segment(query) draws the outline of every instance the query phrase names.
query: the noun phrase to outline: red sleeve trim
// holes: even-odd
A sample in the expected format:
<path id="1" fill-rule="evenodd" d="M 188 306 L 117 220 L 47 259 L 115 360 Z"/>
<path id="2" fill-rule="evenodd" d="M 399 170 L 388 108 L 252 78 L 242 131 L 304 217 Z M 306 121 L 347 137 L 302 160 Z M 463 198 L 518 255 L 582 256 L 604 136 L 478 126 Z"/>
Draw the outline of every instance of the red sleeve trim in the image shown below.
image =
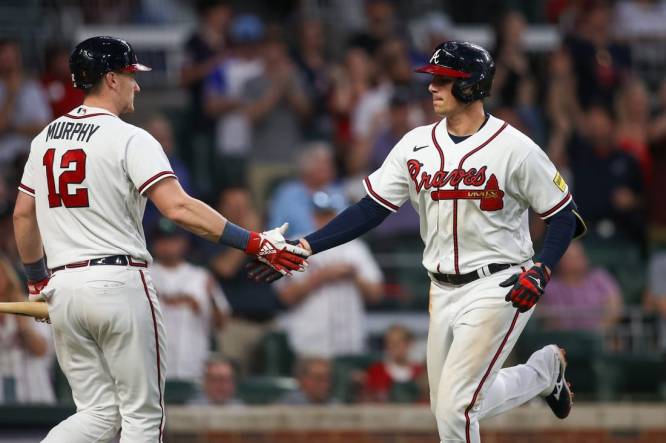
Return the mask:
<path id="1" fill-rule="evenodd" d="M 368 177 L 364 178 L 364 183 L 369 194 L 375 200 L 382 205 L 386 207 L 394 212 L 396 212 L 399 208 L 398 206 L 393 204 L 387 200 L 382 197 L 374 191 Z"/>
<path id="2" fill-rule="evenodd" d="M 543 213 L 537 214 L 543 219 L 547 218 L 555 213 L 571 200 L 572 197 L 569 191 L 562 201 L 559 202 L 559 203 L 549 210 Z"/>
<path id="3" fill-rule="evenodd" d="M 35 193 L 34 189 L 31 188 L 21 183 L 20 183 L 18 187 L 19 189 L 20 190 L 34 197 Z"/>
<path id="4" fill-rule="evenodd" d="M 158 181 L 164 178 L 171 176 L 177 178 L 173 171 L 163 171 L 158 173 L 151 177 L 147 180 L 138 188 L 138 192 L 141 194 L 151 186 Z"/>

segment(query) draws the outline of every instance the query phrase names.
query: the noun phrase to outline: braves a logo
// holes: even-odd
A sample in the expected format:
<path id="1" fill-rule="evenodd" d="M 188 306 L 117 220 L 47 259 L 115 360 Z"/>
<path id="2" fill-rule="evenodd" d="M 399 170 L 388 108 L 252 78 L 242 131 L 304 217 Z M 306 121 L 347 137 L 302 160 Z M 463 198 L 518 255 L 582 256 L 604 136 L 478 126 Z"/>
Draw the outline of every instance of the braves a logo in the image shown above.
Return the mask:
<path id="1" fill-rule="evenodd" d="M 417 192 L 434 188 L 430 193 L 432 200 L 480 200 L 480 210 L 487 211 L 495 211 L 503 208 L 503 200 L 504 192 L 500 190 L 496 176 L 492 174 L 486 179 L 487 166 L 483 166 L 479 169 L 473 168 L 468 169 L 458 168 L 448 171 L 439 170 L 434 174 L 430 174 L 425 171 L 421 171 L 423 164 L 417 160 L 411 158 L 407 163 L 408 172 Z M 485 185 L 484 189 L 479 190 L 471 189 L 457 189 L 461 183 L 467 186 L 480 187 Z M 453 189 L 440 190 L 446 185 L 450 185 Z"/>
<path id="2" fill-rule="evenodd" d="M 438 49 L 432 56 L 429 62 L 431 64 L 438 64 L 439 62 L 439 57 L 442 50 L 440 49 Z"/>

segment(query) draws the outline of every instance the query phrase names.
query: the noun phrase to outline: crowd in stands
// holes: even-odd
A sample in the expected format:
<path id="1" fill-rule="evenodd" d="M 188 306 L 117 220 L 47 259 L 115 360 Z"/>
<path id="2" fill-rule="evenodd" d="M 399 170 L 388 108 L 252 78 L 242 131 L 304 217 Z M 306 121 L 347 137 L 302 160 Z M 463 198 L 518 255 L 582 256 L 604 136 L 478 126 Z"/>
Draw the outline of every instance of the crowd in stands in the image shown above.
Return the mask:
<path id="1" fill-rule="evenodd" d="M 336 25 L 320 17 L 295 14 L 286 22 L 278 22 L 220 0 L 198 0 L 193 10 L 198 22 L 183 45 L 184 60 L 178 87 L 188 94 L 188 107 L 141 116 L 141 125 L 161 143 L 184 189 L 212 204 L 232 222 L 258 231 L 290 222 L 289 237 L 308 234 L 364 195 L 361 179 L 380 165 L 394 144 L 411 128 L 436 121 L 427 87 L 428 77 L 412 73 L 438 43 L 453 34 L 452 20 L 440 10 L 417 17 L 403 17 L 392 0 L 361 1 L 364 25 L 333 45 L 329 36 Z M 666 353 L 666 202 L 660 190 L 666 187 L 666 79 L 653 73 L 666 70 L 666 58 L 638 53 L 639 44 L 649 38 L 666 50 L 666 0 L 551 0 L 543 3 L 543 16 L 560 32 L 557 46 L 545 52 L 529 51 L 526 44 L 527 17 L 519 10 L 502 11 L 490 48 L 498 68 L 487 110 L 532 137 L 550 156 L 569 185 L 589 230 L 587 237 L 573 243 L 558 266 L 528 331 L 583 332 L 599 337 L 605 350 L 628 353 L 635 349 Z M 308 272 L 270 284 L 251 282 L 245 275 L 246 256 L 240 251 L 195 239 L 165 220 L 150 203 L 143 224 L 155 262 L 150 271 L 158 292 L 168 332 L 168 382 L 191 384 L 194 388 L 175 402 L 235 406 L 258 401 L 251 393 L 263 385 L 267 401 L 289 404 L 326 404 L 338 402 L 428 402 L 423 357 L 418 351 L 419 336 L 397 323 L 379 337 L 368 337 L 365 325 L 368 311 L 427 311 L 427 277 L 416 258 L 422 250 L 417 215 L 408 204 L 365 238 L 312 257 Z M 18 40 L 2 39 L 0 49 L 0 300 L 24 299 L 24 278 L 13 238 L 11 212 L 31 139 L 52 119 L 80 104 L 84 96 L 71 86 L 68 64 L 69 41 L 46 47 L 43 73 L 28 72 Z M 56 372 L 49 325 L 0 313 L 0 403 L 57 401 L 51 380 Z M 530 218 L 537 251 L 546 227 L 537 217 Z M 123 2 L 118 14 L 128 14 L 133 2 Z M 412 258 L 397 264 L 388 259 L 402 254 Z M 627 338 L 624 332 L 638 329 L 643 333 Z"/>

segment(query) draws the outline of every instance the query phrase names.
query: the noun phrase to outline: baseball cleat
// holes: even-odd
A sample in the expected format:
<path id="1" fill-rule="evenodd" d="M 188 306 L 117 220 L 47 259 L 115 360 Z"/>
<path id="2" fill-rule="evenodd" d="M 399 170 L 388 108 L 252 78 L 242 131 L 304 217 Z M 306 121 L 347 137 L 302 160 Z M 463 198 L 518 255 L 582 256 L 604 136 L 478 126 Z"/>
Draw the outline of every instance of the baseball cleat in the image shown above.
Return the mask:
<path id="1" fill-rule="evenodd" d="M 567 417 L 572 409 L 573 401 L 573 394 L 570 383 L 565 380 L 565 372 L 567 364 L 566 357 L 566 351 L 562 348 L 556 345 L 550 345 L 557 347 L 557 353 L 556 354 L 559 360 L 559 373 L 553 390 L 545 399 L 547 403 L 557 418 L 563 419 Z"/>

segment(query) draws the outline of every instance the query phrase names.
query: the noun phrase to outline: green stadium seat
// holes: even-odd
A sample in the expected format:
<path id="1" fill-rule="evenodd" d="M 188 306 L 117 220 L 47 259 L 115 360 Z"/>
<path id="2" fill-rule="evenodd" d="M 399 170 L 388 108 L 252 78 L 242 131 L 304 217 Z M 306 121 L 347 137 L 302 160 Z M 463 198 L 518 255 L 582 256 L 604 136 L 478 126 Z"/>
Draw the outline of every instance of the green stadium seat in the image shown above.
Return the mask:
<path id="1" fill-rule="evenodd" d="M 261 339 L 256 348 L 256 356 L 258 361 L 259 373 L 266 376 L 288 376 L 292 374 L 295 356 L 289 344 L 287 334 L 281 331 L 274 331 L 268 333 Z"/>
<path id="2" fill-rule="evenodd" d="M 276 401 L 287 393 L 298 389 L 297 381 L 293 378 L 289 377 L 254 376 L 243 379 L 239 382 L 237 387 L 238 395 L 246 404 L 268 404 Z"/>
<path id="3" fill-rule="evenodd" d="M 392 403 L 414 403 L 419 399 L 420 395 L 420 389 L 418 385 L 412 381 L 407 381 L 409 382 L 395 383 L 393 384 L 389 392 L 389 401 Z"/>
<path id="4" fill-rule="evenodd" d="M 373 363 L 380 360 L 381 356 L 373 354 L 360 354 L 358 355 L 349 355 L 336 357 L 333 361 L 333 379 L 332 396 L 337 399 L 346 403 L 353 402 L 356 398 L 360 387 L 356 382 L 353 375 L 359 371 L 365 371 Z"/>
<path id="5" fill-rule="evenodd" d="M 602 337 L 596 333 L 584 331 L 525 331 L 518 342 L 516 348 L 519 360 L 523 363 L 535 351 L 549 344 L 557 344 L 565 349 L 568 363 L 567 378 L 574 386 L 574 390 L 579 399 L 596 395 L 597 387 L 594 367 L 595 357 L 601 354 L 602 346 Z"/>
<path id="6" fill-rule="evenodd" d="M 598 357 L 595 362 L 594 366 L 598 379 L 598 395 L 601 400 L 608 401 L 616 401 L 621 399 L 630 398 L 634 400 L 666 400 L 665 392 L 661 388 L 666 381 L 666 363 L 662 356 L 651 354 L 623 354 L 609 354 Z"/>
<path id="7" fill-rule="evenodd" d="M 196 395 L 198 388 L 197 384 L 187 380 L 169 379 L 165 382 L 164 402 L 167 404 L 184 404 Z"/>

